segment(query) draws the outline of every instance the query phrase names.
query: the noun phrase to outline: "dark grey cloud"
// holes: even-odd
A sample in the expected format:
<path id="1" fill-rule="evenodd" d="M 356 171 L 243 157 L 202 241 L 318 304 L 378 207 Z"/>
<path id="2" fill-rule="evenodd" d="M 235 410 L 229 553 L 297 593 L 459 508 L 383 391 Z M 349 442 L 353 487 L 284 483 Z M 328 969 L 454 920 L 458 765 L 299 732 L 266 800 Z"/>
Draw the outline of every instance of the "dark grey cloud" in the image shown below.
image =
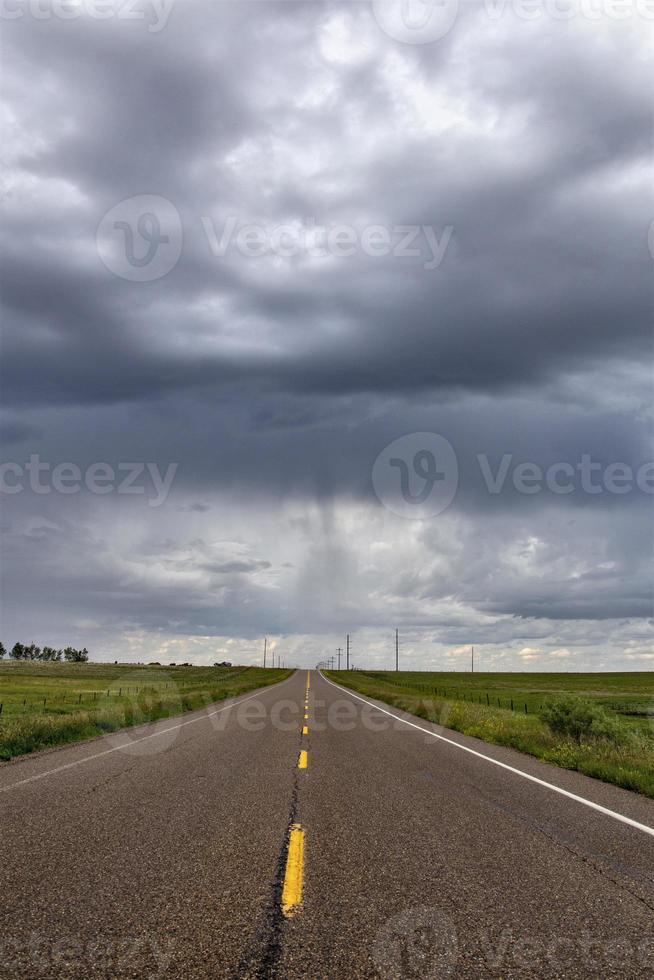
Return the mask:
<path id="1" fill-rule="evenodd" d="M 166 27 L 153 34 L 144 22 L 24 18 L 4 24 L 7 161 L 2 189 L 4 458 L 22 465 L 34 452 L 51 464 L 178 463 L 172 493 L 158 510 L 144 499 L 116 494 L 3 494 L 3 609 L 8 628 L 89 632 L 113 652 L 112 627 L 144 648 L 168 637 L 236 637 L 247 653 L 259 633 L 276 633 L 311 656 L 333 631 L 383 630 L 390 621 L 421 630 L 413 655 L 419 660 L 433 644 L 456 647 L 469 641 L 512 649 L 583 648 L 585 623 L 602 658 L 647 655 L 639 621 L 651 614 L 647 493 L 518 493 L 510 477 L 518 463 L 576 465 L 585 453 L 605 467 L 622 462 L 635 471 L 651 458 L 652 261 L 646 241 L 654 210 L 651 192 L 651 93 L 643 30 L 637 21 L 528 23 L 465 6 L 450 33 L 435 44 L 403 45 L 383 33 L 367 4 L 174 3 Z M 431 228 L 448 246 L 434 269 L 424 235 L 419 256 L 384 255 L 248 257 L 232 246 L 223 257 L 212 254 L 205 223 L 220 236 L 231 217 L 241 226 L 351 225 L 359 236 L 367 226 Z M 374 493 L 372 464 L 387 444 L 409 432 L 443 433 L 459 458 L 459 489 L 451 508 L 431 521 L 405 521 L 384 510 Z M 108 271 L 96 249 L 96 230 L 106 211 L 134 195 L 161 195 L 177 208 L 183 230 L 182 254 L 170 273 L 152 282 L 130 282 Z M 498 494 L 488 492 L 478 456 L 495 470 L 510 455 L 510 476 Z M 376 656 L 372 632 L 365 647 Z"/>

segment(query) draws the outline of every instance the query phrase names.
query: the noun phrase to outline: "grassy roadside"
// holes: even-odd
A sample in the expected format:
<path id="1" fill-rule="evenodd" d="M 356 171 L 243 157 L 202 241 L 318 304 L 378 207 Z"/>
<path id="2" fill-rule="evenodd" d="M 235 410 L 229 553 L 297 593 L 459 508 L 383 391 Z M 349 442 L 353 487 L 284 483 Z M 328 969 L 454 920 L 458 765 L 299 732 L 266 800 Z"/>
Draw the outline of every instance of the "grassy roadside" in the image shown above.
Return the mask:
<path id="1" fill-rule="evenodd" d="M 172 717 L 275 683 L 289 676 L 293 671 L 252 667 L 212 668 L 93 664 L 37 664 L 0 662 L 0 703 L 4 704 L 0 718 L 0 760 L 6 761 L 15 756 L 96 736 L 146 722 Z"/>
<path id="2" fill-rule="evenodd" d="M 528 687 L 533 707 L 526 713 L 495 707 L 481 693 L 482 679 L 468 675 L 477 688 L 464 693 L 460 675 L 456 675 L 459 698 L 445 697 L 434 692 L 447 689 L 449 678 L 442 674 L 405 674 L 401 684 L 398 679 L 403 675 L 361 672 L 327 671 L 326 676 L 362 694 L 384 702 L 442 726 L 495 744 L 507 746 L 565 768 L 579 772 L 654 798 L 654 727 L 642 724 L 634 725 L 632 719 L 606 706 L 606 700 L 614 696 L 621 705 L 630 695 L 615 689 L 610 695 L 602 684 L 602 674 L 586 674 L 585 688 L 580 675 L 569 675 L 575 680 L 567 685 L 565 679 L 549 685 L 545 691 L 534 692 L 534 675 L 521 674 L 523 690 Z M 594 704 L 598 714 L 607 723 L 577 737 L 552 729 L 553 710 L 562 704 Z M 643 705 L 648 695 L 654 700 L 654 678 L 648 674 L 648 686 L 631 693 Z M 583 702 L 573 697 L 583 688 L 586 695 Z M 485 675 L 496 679 L 502 675 Z M 517 698 L 517 683 L 513 689 Z M 594 690 L 595 698 L 587 693 Z"/>

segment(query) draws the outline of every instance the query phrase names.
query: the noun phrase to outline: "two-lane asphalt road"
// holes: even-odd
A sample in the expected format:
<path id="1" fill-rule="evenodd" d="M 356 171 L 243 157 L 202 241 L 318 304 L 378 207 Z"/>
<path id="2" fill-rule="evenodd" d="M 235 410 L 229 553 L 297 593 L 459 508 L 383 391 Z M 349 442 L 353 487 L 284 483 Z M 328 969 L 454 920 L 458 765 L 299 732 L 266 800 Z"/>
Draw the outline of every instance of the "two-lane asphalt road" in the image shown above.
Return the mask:
<path id="1" fill-rule="evenodd" d="M 282 684 L 200 712 L 0 766 L 0 977 L 336 978 L 649 977 L 654 974 L 654 834 L 654 802 L 512 752 L 448 732 L 344 691 L 314 672 L 299 671 Z"/>

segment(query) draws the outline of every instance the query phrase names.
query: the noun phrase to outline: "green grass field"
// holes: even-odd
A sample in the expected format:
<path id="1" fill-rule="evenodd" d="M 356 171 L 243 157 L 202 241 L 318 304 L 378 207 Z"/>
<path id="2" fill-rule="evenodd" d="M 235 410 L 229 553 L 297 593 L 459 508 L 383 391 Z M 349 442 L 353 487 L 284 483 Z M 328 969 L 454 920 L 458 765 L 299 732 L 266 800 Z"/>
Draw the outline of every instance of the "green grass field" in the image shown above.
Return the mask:
<path id="1" fill-rule="evenodd" d="M 325 675 L 352 689 L 452 729 L 498 744 L 506 745 L 556 764 L 654 797 L 654 672 L 591 673 L 471 673 L 358 671 L 328 671 Z M 614 729 L 611 737 L 590 735 L 577 740 L 553 731 L 545 718 L 550 707 L 571 698 L 601 706 Z"/>
<path id="2" fill-rule="evenodd" d="M 254 667 L 173 667 L 154 665 L 52 663 L 0 661 L 0 759 L 4 760 L 42 748 L 91 737 L 131 725 L 173 716 L 276 682 L 290 675 L 290 670 L 265 669 Z"/>

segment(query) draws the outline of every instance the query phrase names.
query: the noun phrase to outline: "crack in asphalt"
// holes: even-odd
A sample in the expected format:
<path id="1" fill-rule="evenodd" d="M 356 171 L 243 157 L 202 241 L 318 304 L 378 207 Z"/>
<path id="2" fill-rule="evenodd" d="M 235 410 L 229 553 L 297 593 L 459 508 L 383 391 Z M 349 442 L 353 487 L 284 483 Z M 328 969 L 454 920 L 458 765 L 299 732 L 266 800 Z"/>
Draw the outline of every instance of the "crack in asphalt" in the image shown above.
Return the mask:
<path id="1" fill-rule="evenodd" d="M 624 865 L 619 865 L 612 861 L 610 857 L 600 852 L 595 851 L 588 855 L 583 854 L 578 848 L 573 838 L 565 836 L 559 832 L 555 832 L 545 825 L 519 814 L 514 810 L 505 806 L 496 800 L 479 793 L 488 805 L 541 834 L 553 843 L 559 846 L 584 863 L 593 867 L 595 871 L 612 881 L 615 885 L 632 896 L 650 911 L 654 911 L 654 905 L 649 902 L 636 891 L 629 887 L 624 878 L 631 878 L 637 885 L 640 879 L 648 883 L 652 881 L 650 877 Z"/>
<path id="2" fill-rule="evenodd" d="M 296 766 L 294 773 L 293 784 L 287 824 L 270 887 L 270 895 L 260 923 L 233 975 L 233 980 L 274 980 L 278 975 L 278 966 L 281 957 L 286 920 L 282 910 L 282 894 L 292 825 L 298 823 L 299 801 L 299 770 Z M 299 747 L 303 744 L 300 734 Z"/>

